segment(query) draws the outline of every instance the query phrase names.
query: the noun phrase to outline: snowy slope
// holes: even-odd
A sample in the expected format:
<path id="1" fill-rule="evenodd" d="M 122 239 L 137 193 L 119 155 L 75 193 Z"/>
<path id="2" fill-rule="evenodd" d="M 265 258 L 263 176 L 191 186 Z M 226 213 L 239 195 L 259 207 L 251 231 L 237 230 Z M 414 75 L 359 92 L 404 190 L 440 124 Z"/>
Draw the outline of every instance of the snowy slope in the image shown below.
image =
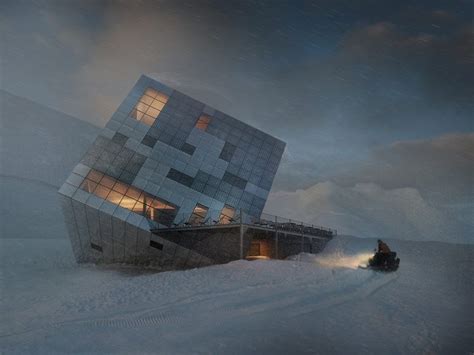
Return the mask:
<path id="1" fill-rule="evenodd" d="M 12 176 L 35 180 L 59 187 L 65 180 L 72 169 L 77 163 L 99 132 L 99 128 L 76 118 L 26 99 L 11 94 L 4 90 L 0 90 L 0 108 L 1 138 L 0 151 L 2 170 L 2 176 Z"/>
<path id="2" fill-rule="evenodd" d="M 223 265 L 194 270 L 158 273 L 122 267 L 75 266 L 67 240 L 1 239 L 3 282 L 0 328 L 0 347 L 6 353 L 61 353 L 72 352 L 95 353 L 226 354 L 250 353 L 267 354 L 328 353 L 404 353 L 441 353 L 462 354 L 474 350 L 474 342 L 471 335 L 474 328 L 471 296 L 473 291 L 472 270 L 473 247 L 432 242 L 413 242 L 391 241 L 402 259 L 400 271 L 389 275 L 355 268 L 354 258 L 360 260 L 376 245 L 374 240 L 338 236 L 322 255 L 299 257 L 307 262 L 289 261 L 238 261 Z"/>
<path id="3" fill-rule="evenodd" d="M 99 128 L 31 101 L 0 90 L 0 221 L 0 237 L 43 238 L 67 238 L 66 231 L 60 210 L 57 191 L 98 133 Z"/>

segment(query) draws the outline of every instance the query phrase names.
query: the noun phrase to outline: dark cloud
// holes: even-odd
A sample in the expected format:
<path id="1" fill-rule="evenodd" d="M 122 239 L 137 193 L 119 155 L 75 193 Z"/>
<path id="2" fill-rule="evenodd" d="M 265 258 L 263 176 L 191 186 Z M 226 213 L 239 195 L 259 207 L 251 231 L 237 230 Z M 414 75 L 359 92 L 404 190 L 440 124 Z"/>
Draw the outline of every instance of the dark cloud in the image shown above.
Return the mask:
<path id="1" fill-rule="evenodd" d="M 474 133 L 468 134 L 453 134 L 442 136 L 435 139 L 397 142 L 387 146 L 375 149 L 370 159 L 357 167 L 334 178 L 335 181 L 344 186 L 351 186 L 358 182 L 372 182 L 389 189 L 408 187 L 416 188 L 429 201 L 440 205 L 454 202 L 463 203 L 474 201 Z"/>
<path id="2" fill-rule="evenodd" d="M 429 240 L 452 241 L 474 243 L 472 236 L 474 231 L 474 133 L 445 135 L 434 139 L 399 142 L 374 150 L 370 159 L 361 163 L 353 163 L 345 170 L 323 182 L 294 191 L 276 191 L 271 194 L 266 206 L 266 212 L 304 220 L 311 223 L 334 226 L 342 232 L 362 236 Z"/>

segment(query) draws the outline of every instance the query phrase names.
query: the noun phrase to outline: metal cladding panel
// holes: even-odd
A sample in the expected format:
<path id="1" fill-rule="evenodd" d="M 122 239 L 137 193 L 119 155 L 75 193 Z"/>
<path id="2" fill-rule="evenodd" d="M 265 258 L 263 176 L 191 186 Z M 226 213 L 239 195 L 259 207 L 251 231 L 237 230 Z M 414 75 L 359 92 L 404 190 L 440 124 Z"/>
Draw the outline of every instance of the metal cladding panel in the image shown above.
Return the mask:
<path id="1" fill-rule="evenodd" d="M 91 244 L 92 243 L 99 246 L 103 245 L 102 244 L 101 236 L 100 234 L 99 215 L 99 211 L 90 207 L 86 205 L 85 206 L 86 215 Z"/>
<path id="2" fill-rule="evenodd" d="M 71 245 L 76 261 L 80 262 L 84 260 L 84 255 L 79 234 L 77 230 L 72 203 L 72 201 L 69 197 L 63 196 L 60 199 L 63 213 L 65 220 L 68 233 L 71 243 Z"/>
<path id="3" fill-rule="evenodd" d="M 135 261 L 137 254 L 137 227 L 132 225 L 128 223 L 125 223 L 124 245 L 125 249 L 125 254 L 124 256 L 126 261 L 131 263 L 135 263 Z"/>
<path id="4" fill-rule="evenodd" d="M 112 218 L 109 214 L 99 211 L 99 220 L 102 246 L 104 255 L 105 262 L 109 263 L 114 262 L 114 245 L 112 237 Z"/>
<path id="5" fill-rule="evenodd" d="M 125 222 L 115 217 L 111 217 L 112 219 L 112 234 L 114 253 L 114 262 L 125 262 Z"/>
<path id="6" fill-rule="evenodd" d="M 76 222 L 76 229 L 77 233 L 78 233 L 85 259 L 88 259 L 90 252 L 89 253 L 90 243 L 90 237 L 88 231 L 87 221 L 84 204 L 74 200 L 72 200 L 73 211 Z"/>

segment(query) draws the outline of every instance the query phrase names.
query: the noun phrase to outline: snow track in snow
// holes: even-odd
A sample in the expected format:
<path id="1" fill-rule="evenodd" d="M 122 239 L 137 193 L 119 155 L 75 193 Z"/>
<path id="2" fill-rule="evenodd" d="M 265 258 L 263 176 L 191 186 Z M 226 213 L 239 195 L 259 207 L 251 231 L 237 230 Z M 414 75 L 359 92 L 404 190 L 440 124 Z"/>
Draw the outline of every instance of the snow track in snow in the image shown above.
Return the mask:
<path id="1" fill-rule="evenodd" d="M 72 257 L 67 240 L 43 240 L 19 239 L 1 240 L 4 252 L 0 260 L 3 282 L 7 285 L 2 296 L 7 302 L 0 303 L 0 350 L 4 353 L 167 353 L 179 354 L 198 353 L 238 353 L 281 354 L 310 352 L 315 353 L 352 353 L 381 352 L 388 346 L 393 348 L 395 353 L 464 353 L 474 345 L 471 339 L 472 322 L 468 313 L 472 284 L 466 280 L 463 271 L 472 259 L 472 248 L 456 245 L 402 242 L 394 247 L 403 258 L 400 269 L 392 274 L 351 268 L 322 266 L 318 261 L 319 257 L 331 258 L 346 250 L 355 255 L 370 250 L 375 242 L 342 238 L 343 243 L 334 241 L 321 256 L 301 258 L 307 261 L 238 261 L 223 265 L 184 271 L 156 273 L 134 271 L 119 265 L 104 267 L 89 265 L 78 266 L 66 260 Z M 453 265 L 451 259 L 454 255 L 465 262 Z"/>

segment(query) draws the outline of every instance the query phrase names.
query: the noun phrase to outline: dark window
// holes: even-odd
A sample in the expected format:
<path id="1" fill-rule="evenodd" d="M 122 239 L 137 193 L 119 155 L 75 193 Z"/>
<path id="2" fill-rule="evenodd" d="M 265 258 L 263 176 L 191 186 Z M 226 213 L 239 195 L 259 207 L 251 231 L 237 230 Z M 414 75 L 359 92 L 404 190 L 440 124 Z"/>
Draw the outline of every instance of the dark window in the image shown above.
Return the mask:
<path id="1" fill-rule="evenodd" d="M 196 148 L 196 147 L 192 145 L 185 142 L 180 149 L 184 152 L 190 155 L 192 155 L 194 152 Z"/>
<path id="2" fill-rule="evenodd" d="M 163 244 L 156 242 L 152 240 L 150 240 L 150 246 L 157 249 L 162 250 L 163 250 Z"/>
<path id="3" fill-rule="evenodd" d="M 149 136 L 151 135 L 146 135 L 143 139 L 141 143 L 152 148 L 153 148 L 157 141 L 157 139 L 153 137 Z"/>
<path id="4" fill-rule="evenodd" d="M 224 181 L 234 186 L 238 187 L 243 190 L 245 189 L 247 182 L 247 181 L 233 174 L 226 171 L 222 179 Z"/>
<path id="5" fill-rule="evenodd" d="M 193 184 L 194 178 L 175 169 L 171 168 L 167 175 L 167 179 L 168 178 L 189 187 Z"/>
<path id="6" fill-rule="evenodd" d="M 112 138 L 112 141 L 120 145 L 124 145 L 128 139 L 128 137 L 118 132 L 117 133 L 116 132 Z"/>
<path id="7" fill-rule="evenodd" d="M 90 244 L 92 249 L 97 250 L 95 251 L 103 252 L 103 251 L 102 247 L 96 244 L 92 243 Z"/>
<path id="8" fill-rule="evenodd" d="M 219 158 L 225 161 L 230 162 L 234 153 L 236 149 L 236 146 L 227 142 L 226 142 L 220 154 Z"/>

